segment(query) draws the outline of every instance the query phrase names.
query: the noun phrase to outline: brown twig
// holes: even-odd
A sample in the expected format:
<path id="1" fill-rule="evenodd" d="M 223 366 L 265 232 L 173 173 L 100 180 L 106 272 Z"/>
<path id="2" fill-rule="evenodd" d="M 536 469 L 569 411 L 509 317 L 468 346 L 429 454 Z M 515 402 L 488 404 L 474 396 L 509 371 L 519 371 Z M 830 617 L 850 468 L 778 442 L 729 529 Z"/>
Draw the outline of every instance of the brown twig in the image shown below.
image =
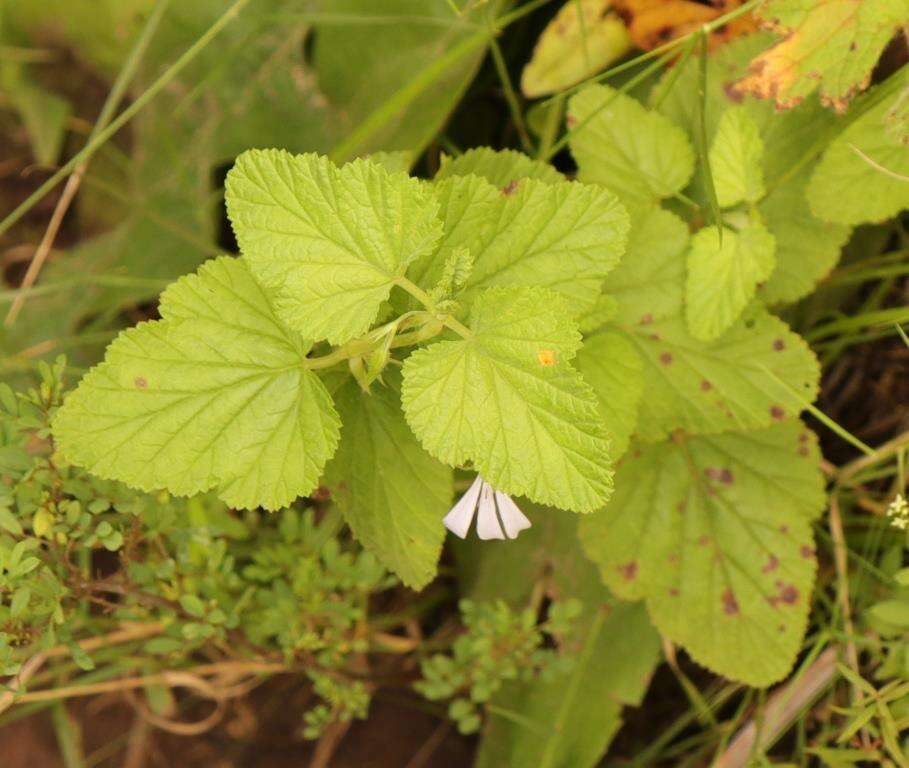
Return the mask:
<path id="1" fill-rule="evenodd" d="M 839 501 L 836 488 L 830 495 L 829 526 L 833 543 L 834 560 L 837 578 L 837 594 L 843 618 L 843 626 L 846 637 L 845 649 L 847 662 L 855 674 L 860 676 L 857 650 L 854 640 L 854 626 L 852 621 L 847 564 L 847 551 L 839 506 Z M 863 697 L 862 691 L 856 685 L 852 685 L 852 698 L 853 704 L 861 704 Z M 870 742 L 867 733 L 863 728 L 861 735 L 863 746 L 870 747 Z"/>
<path id="2" fill-rule="evenodd" d="M 29 290 L 37 279 L 51 249 L 70 205 L 80 186 L 91 158 L 89 154 L 83 161 L 75 166 L 56 205 L 47 228 L 31 261 L 19 289 L 4 321 L 7 328 L 14 323 L 27 299 Z M 157 4 L 137 38 L 108 94 L 86 143 L 87 148 L 111 122 L 118 106 L 125 95 L 129 85 L 168 5 L 171 0 L 158 0 Z"/>
<path id="3" fill-rule="evenodd" d="M 141 714 L 137 713 L 129 733 L 126 752 L 123 762 L 122 768 L 145 768 L 148 751 L 148 737 L 150 732 L 149 723 Z"/>
<path id="4" fill-rule="evenodd" d="M 18 692 L 40 669 L 51 658 L 69 655 L 71 651 L 68 646 L 60 645 L 45 651 L 41 651 L 23 663 L 19 672 L 8 685 L 8 689 L 0 694 L 0 713 L 6 710 L 16 701 L 29 694 L 24 694 L 17 696 Z M 124 643 L 153 636 L 164 630 L 164 625 L 156 622 L 126 627 L 106 635 L 81 641 L 78 644 L 81 649 L 87 652 L 103 647 Z"/>
<path id="5" fill-rule="evenodd" d="M 836 673 L 837 649 L 831 648 L 822 653 L 800 676 L 774 692 L 767 701 L 762 713 L 757 713 L 738 733 L 725 751 L 714 764 L 713 768 L 745 768 L 753 752 L 758 735 L 758 719 L 761 725 L 759 746 L 764 747 L 770 744 L 783 734 L 802 710 L 809 705 L 830 685 Z"/>
<path id="6" fill-rule="evenodd" d="M 443 743 L 451 728 L 451 723 L 448 721 L 443 721 L 433 732 L 430 736 L 421 746 L 405 766 L 405 768 L 425 768 L 432 756 L 439 747 Z"/>
<path id="7" fill-rule="evenodd" d="M 329 768 L 331 760 L 341 741 L 351 726 L 351 721 L 336 721 L 329 724 L 317 743 L 309 768 Z"/>

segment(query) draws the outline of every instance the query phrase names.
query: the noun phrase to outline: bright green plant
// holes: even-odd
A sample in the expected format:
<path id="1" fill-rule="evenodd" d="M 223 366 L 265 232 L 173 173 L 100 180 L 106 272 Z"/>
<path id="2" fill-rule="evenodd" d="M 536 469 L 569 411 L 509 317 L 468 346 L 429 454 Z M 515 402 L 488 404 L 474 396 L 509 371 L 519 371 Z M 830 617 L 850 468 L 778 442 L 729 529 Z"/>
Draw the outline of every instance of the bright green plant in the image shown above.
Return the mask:
<path id="1" fill-rule="evenodd" d="M 439 523 L 451 499 L 451 467 L 473 468 L 497 492 L 592 515 L 581 528 L 582 545 L 617 595 L 646 599 L 656 625 L 704 663 L 729 676 L 764 685 L 786 673 L 802 640 L 814 571 L 810 521 L 824 502 L 813 439 L 794 419 L 817 393 L 818 365 L 805 343 L 765 309 L 756 287 L 792 294 L 798 289 L 774 269 L 804 226 L 773 214 L 756 120 L 746 105 L 708 104 L 719 128 L 711 149 L 723 220 L 709 225 L 696 214 L 708 209 L 696 183 L 689 198 L 680 193 L 692 180 L 694 151 L 683 129 L 628 96 L 597 85 L 579 92 L 570 102 L 571 147 L 580 168 L 575 182 L 519 155 L 474 151 L 446 164 L 429 184 L 384 168 L 385 157 L 340 166 L 316 156 L 257 150 L 241 156 L 227 178 L 227 208 L 243 257 L 215 259 L 163 292 L 160 319 L 124 332 L 69 398 L 53 423 L 62 454 L 91 472 L 148 490 L 164 487 L 180 495 L 212 490 L 233 507 L 278 509 L 324 482 L 336 492 L 354 534 L 406 583 L 419 588 L 432 577 L 445 529 Z M 687 227 L 660 200 L 687 199 L 696 228 L 684 274 Z M 614 498 L 612 468 L 633 435 L 638 439 L 620 468 Z M 829 247 L 838 248 L 846 231 L 838 229 Z M 692 610 L 703 620 L 677 623 Z"/>
<path id="2" fill-rule="evenodd" d="M 762 34 L 728 45 L 710 58 L 683 56 L 653 89 L 585 84 L 567 97 L 566 145 L 578 167 L 575 179 L 518 152 L 480 149 L 444 159 L 432 180 L 410 177 L 407 156 L 378 153 L 343 165 L 320 155 L 258 149 L 239 155 L 226 181 L 226 203 L 241 257 L 219 256 L 168 287 L 160 297 L 159 318 L 123 332 L 55 414 L 57 402 L 29 401 L 41 414 L 48 481 L 23 476 L 22 499 L 4 506 L 3 590 L 11 596 L 0 663 L 14 669 L 13 645 L 35 632 L 54 639 L 79 597 L 39 552 L 47 541 L 121 552 L 133 546 L 127 505 L 148 535 L 158 525 L 179 558 L 127 558 L 130 580 L 180 613 L 156 645 L 224 642 L 234 632 L 289 663 L 305 663 L 321 702 L 304 717 L 307 735 L 364 714 L 371 687 L 343 673 L 369 651 L 367 599 L 395 582 L 419 589 L 435 578 L 446 524 L 463 536 L 477 511 L 480 538 L 513 538 L 525 521 L 512 496 L 538 526 L 568 509 L 584 516 L 554 532 L 546 566 L 560 570 L 584 553 L 601 577 L 579 635 L 597 650 L 612 597 L 642 602 L 658 633 L 719 674 L 761 688 L 786 676 L 803 645 L 817 566 L 812 525 L 826 502 L 816 439 L 798 418 L 817 396 L 820 368 L 810 348 L 775 312 L 810 293 L 835 265 L 854 226 L 890 218 L 909 205 L 905 143 L 905 70 L 869 92 L 841 119 L 811 95 L 844 111 L 900 20 L 903 3 L 836 4 L 847 34 L 815 52 L 821 5 L 778 0 L 763 10 L 793 35 L 775 46 Z M 550 716 L 535 686 L 510 686 L 519 671 L 541 673 L 552 659 L 538 647 L 555 626 L 535 623 L 535 613 L 465 603 L 466 632 L 447 654 L 426 659 L 419 688 L 431 699 L 451 699 L 449 713 L 465 733 L 480 727 L 480 704 L 516 696 Z M 340 544 L 298 506 L 302 497 L 329 499 L 366 552 Z M 652 670 L 656 637 L 635 605 L 645 649 L 638 664 Z M 793 80 L 772 86 L 785 52 L 801 55 Z M 53 494 L 60 470 L 77 474 L 87 490 Z M 855 71 L 839 72 L 838 49 L 862 45 Z M 465 470 L 478 478 L 445 519 Z M 786 114 L 746 94 L 773 91 Z M 554 579 L 551 598 L 583 591 Z M 206 522 L 187 533 L 176 520 L 184 514 Z M 477 560 L 505 562 L 501 549 L 489 549 Z M 566 745 L 540 747 L 547 760 Z M 601 742 L 581 750 L 595 761 Z M 260 515 L 259 508 L 280 512 L 276 522 Z M 640 699 L 632 686 L 620 701 Z M 578 670 L 595 666 L 583 653 Z M 564 711 L 579 707 L 573 692 Z"/>
<path id="3" fill-rule="evenodd" d="M 467 631 L 454 642 L 451 656 L 438 654 L 425 659 L 421 665 L 422 680 L 415 685 L 417 690 L 431 700 L 451 699 L 448 712 L 462 733 L 475 733 L 482 721 L 476 705 L 485 704 L 498 692 L 505 681 L 518 679 L 529 681 L 538 676 L 544 681 L 564 670 L 566 659 L 554 650 L 541 647 L 545 634 L 563 637 L 571 628 L 572 620 L 578 617 L 582 607 L 576 599 L 552 605 L 545 623 L 538 624 L 531 608 L 516 613 L 504 602 L 476 604 L 466 598 L 459 605 Z"/>

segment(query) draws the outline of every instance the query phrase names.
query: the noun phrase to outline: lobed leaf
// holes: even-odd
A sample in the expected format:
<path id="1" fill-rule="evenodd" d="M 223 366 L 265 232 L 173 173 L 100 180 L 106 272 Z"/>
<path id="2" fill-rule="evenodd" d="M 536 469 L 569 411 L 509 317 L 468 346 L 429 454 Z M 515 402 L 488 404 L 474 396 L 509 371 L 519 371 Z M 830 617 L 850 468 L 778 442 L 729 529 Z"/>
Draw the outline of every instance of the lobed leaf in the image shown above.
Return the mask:
<path id="1" fill-rule="evenodd" d="M 716 433 L 734 429 L 756 429 L 797 414 L 816 397 L 819 379 L 818 362 L 806 343 L 780 320 L 758 306 L 752 306 L 744 313 L 743 318 L 718 339 L 710 342 L 700 341 L 690 336 L 683 317 L 679 315 L 656 322 L 622 326 L 622 330 L 644 359 L 644 387 L 636 433 L 643 441 L 661 440 L 678 428 L 692 434 Z"/>
<path id="2" fill-rule="evenodd" d="M 763 177 L 763 144 L 757 124 L 744 107 L 732 107 L 723 113 L 709 151 L 710 166 L 719 205 L 725 209 L 743 202 L 756 202 L 763 197 L 765 191 Z"/>
<path id="3" fill-rule="evenodd" d="M 662 634 L 683 646 L 696 661 L 725 676 L 762 688 L 787 675 L 800 649 L 805 630 L 816 564 L 810 523 L 823 508 L 825 498 L 816 439 L 799 421 L 790 421 L 757 431 L 695 437 L 679 433 L 665 443 L 637 446 L 617 472 L 615 495 L 605 510 L 581 520 L 580 535 L 585 552 L 598 563 L 605 583 L 624 599 L 645 599 L 652 619 Z"/>
<path id="4" fill-rule="evenodd" d="M 471 148 L 458 157 L 442 156 L 440 167 L 434 178 L 436 182 L 455 176 L 479 176 L 501 190 L 513 183 L 525 179 L 534 179 L 548 183 L 555 183 L 566 180 L 552 165 L 531 158 L 518 151 L 509 149 L 497 150 L 487 147 Z"/>
<path id="5" fill-rule="evenodd" d="M 894 216 L 909 206 L 909 150 L 899 134 L 888 129 L 891 111 L 903 97 L 900 93 L 896 93 L 860 116 L 828 146 L 810 178 L 806 191 L 811 210 L 822 219 L 839 224 L 852 225 L 863 223 L 877 223 Z M 909 68 L 901 75 L 903 83 L 909 83 Z"/>
<path id="6" fill-rule="evenodd" d="M 390 174 L 378 163 L 360 159 L 338 169 L 327 159 L 314 154 L 295 155 L 277 150 L 251 150 L 240 156 L 226 181 L 226 197 L 228 213 L 243 256 L 258 280 L 275 295 L 275 306 L 283 321 L 309 338 L 340 344 L 365 333 L 375 320 L 381 303 L 388 298 L 391 288 L 413 260 L 432 253 L 442 233 L 436 200 L 419 182 L 402 173 Z"/>
<path id="7" fill-rule="evenodd" d="M 683 255 L 688 244 L 689 234 L 687 225 L 675 215 L 654 204 L 641 207 L 630 207 L 631 227 L 626 252 L 618 266 L 606 278 L 601 296 L 593 310 L 582 318 L 581 327 L 584 332 L 597 330 L 602 324 L 598 320 L 608 308 L 607 318 L 616 315 L 628 322 L 649 321 L 678 313 L 682 304 L 685 263 Z"/>
<path id="8" fill-rule="evenodd" d="M 686 287 L 686 315 L 690 332 L 697 339 L 707 341 L 717 338 L 733 324 L 754 296 L 758 284 L 769 277 L 775 266 L 775 242 L 773 236 L 759 222 L 750 222 L 737 232 L 726 227 L 721 237 L 716 226 L 705 227 L 694 235 L 688 255 L 688 275 Z"/>
<path id="9" fill-rule="evenodd" d="M 778 186 L 758 204 L 758 210 L 776 243 L 775 259 L 777 264 L 767 281 L 759 287 L 758 296 L 767 305 L 795 301 L 810 293 L 818 282 L 828 275 L 838 262 L 843 248 L 851 233 L 851 227 L 822 220 L 813 215 L 807 201 L 805 187 L 808 174 L 803 171 L 786 184 Z"/>
<path id="10" fill-rule="evenodd" d="M 738 91 L 773 100 L 780 109 L 792 108 L 818 89 L 822 100 L 843 113 L 854 93 L 868 86 L 873 68 L 893 34 L 909 17 L 909 0 L 770 0 L 756 11 L 769 27 L 785 37 L 753 61 L 746 76 L 736 86 Z"/>
<path id="11" fill-rule="evenodd" d="M 577 164 L 579 181 L 603 185 L 629 202 L 644 203 L 670 197 L 683 189 L 691 178 L 694 167 L 694 154 L 688 138 L 682 130 L 661 114 L 648 110 L 635 99 L 606 86 L 594 85 L 585 88 L 570 99 L 568 125 L 571 132 L 570 147 Z"/>
<path id="12" fill-rule="evenodd" d="M 612 330 L 595 335 L 587 340 L 577 356 L 577 366 L 586 381 L 594 390 L 604 417 L 604 423 L 609 434 L 613 460 L 617 461 L 625 452 L 636 425 L 640 400 L 644 389 L 643 362 L 631 341 Z"/>
<path id="13" fill-rule="evenodd" d="M 554 290 L 568 298 L 573 312 L 579 313 L 593 306 L 601 290 L 603 279 L 616 265 L 624 250 L 629 227 L 628 216 L 613 194 L 598 187 L 571 182 L 546 183 L 532 178 L 514 182 L 502 193 L 477 176 L 452 176 L 435 185 L 445 232 L 438 254 L 416 263 L 408 273 L 409 277 L 424 286 L 434 286 L 441 271 L 444 260 L 452 250 L 466 247 L 473 257 L 474 266 L 461 298 L 469 304 L 485 288 L 502 285 L 539 286 Z"/>
<path id="14" fill-rule="evenodd" d="M 475 469 L 498 490 L 569 509 L 589 512 L 605 503 L 611 486 L 608 441 L 595 395 L 570 363 L 580 346 L 580 337 L 563 300 L 558 295 L 538 288 L 498 287 L 479 294 L 471 312 L 471 337 L 438 342 L 412 354 L 405 363 L 402 401 L 407 421 L 428 452 L 444 462 L 455 466 L 471 460 Z"/>
<path id="15" fill-rule="evenodd" d="M 338 452 L 326 469 L 326 484 L 356 538 L 408 586 L 419 590 L 434 577 L 445 534 L 441 521 L 450 506 L 453 494 L 452 471 L 424 452 L 402 416 L 396 386 L 374 386 L 370 393 L 363 393 L 353 379 L 349 379 L 334 395 L 343 424 Z"/>
<path id="16" fill-rule="evenodd" d="M 221 498 L 233 507 L 278 509 L 313 489 L 337 445 L 340 423 L 329 394 L 316 375 L 304 367 L 309 345 L 279 322 L 271 302 L 240 260 L 224 257 L 206 263 L 196 274 L 181 279 L 162 296 L 162 321 L 147 322 L 125 331 L 109 346 L 103 362 L 91 370 L 67 397 L 52 424 L 59 451 L 70 461 L 103 478 L 118 480 L 145 491 L 165 488 L 180 496 L 216 489 Z"/>

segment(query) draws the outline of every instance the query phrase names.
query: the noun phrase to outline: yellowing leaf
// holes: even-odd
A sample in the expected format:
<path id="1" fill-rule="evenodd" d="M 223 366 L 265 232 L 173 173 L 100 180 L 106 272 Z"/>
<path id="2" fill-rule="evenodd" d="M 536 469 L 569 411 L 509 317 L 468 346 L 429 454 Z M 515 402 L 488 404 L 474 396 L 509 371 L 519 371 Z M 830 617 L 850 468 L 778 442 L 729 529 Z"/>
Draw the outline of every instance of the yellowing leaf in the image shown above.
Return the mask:
<path id="1" fill-rule="evenodd" d="M 561 91 L 598 72 L 624 55 L 632 47 L 629 33 L 621 19 L 609 11 L 613 0 L 566 0 L 564 5 L 540 35 L 530 61 L 522 72 L 521 87 L 525 95 L 532 98 Z"/>
<path id="2" fill-rule="evenodd" d="M 735 85 L 738 91 L 774 100 L 779 108 L 791 108 L 819 88 L 821 101 L 843 113 L 853 95 L 867 86 L 874 66 L 894 32 L 909 19 L 909 0 L 771 0 L 757 11 L 766 25 L 786 37 L 753 61 L 748 74 Z"/>
<path id="3" fill-rule="evenodd" d="M 636 47 L 646 50 L 650 50 L 673 39 L 695 30 L 718 16 L 720 11 L 707 5 L 687 0 L 616 0 L 615 5 L 616 11 L 628 26 L 629 32 Z"/>

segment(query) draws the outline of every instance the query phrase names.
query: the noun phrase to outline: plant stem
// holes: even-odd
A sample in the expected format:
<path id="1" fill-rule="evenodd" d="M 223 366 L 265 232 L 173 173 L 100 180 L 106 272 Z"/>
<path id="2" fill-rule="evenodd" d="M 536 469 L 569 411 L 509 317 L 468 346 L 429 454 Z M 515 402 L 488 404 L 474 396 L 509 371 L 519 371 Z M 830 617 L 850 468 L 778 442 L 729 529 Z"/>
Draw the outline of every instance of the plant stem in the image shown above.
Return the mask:
<path id="1" fill-rule="evenodd" d="M 429 294 L 417 285 L 402 275 L 397 279 L 396 284 L 414 297 L 431 313 L 436 314 L 437 310 L 436 303 Z M 474 335 L 470 330 L 449 313 L 438 317 L 442 324 L 454 331 L 464 338 L 470 338 Z"/>
<path id="2" fill-rule="evenodd" d="M 8 327 L 14 323 L 28 297 L 28 291 L 37 279 L 55 240 L 66 213 L 80 186 L 88 166 L 88 157 L 77 166 L 69 179 L 56 205 L 44 235 L 36 250 L 3 324 Z M 144 27 L 135 42 L 104 102 L 100 113 L 87 139 L 87 144 L 91 143 L 110 122 L 127 89 L 171 0 L 158 0 Z"/>
<path id="3" fill-rule="evenodd" d="M 57 184 L 71 173 L 76 167 L 89 158 L 103 145 L 122 128 L 168 85 L 242 10 L 251 0 L 235 0 L 227 10 L 144 92 L 91 141 L 0 222 L 0 235 L 4 234 L 30 210 L 35 204 L 46 196 Z"/>

